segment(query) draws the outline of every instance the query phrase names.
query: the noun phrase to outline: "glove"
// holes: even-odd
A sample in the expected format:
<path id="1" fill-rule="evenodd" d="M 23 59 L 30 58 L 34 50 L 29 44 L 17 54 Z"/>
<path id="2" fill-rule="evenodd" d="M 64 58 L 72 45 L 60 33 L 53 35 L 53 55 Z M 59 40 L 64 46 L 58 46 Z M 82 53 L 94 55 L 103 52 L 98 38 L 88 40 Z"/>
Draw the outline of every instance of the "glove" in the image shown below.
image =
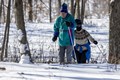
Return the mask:
<path id="1" fill-rule="evenodd" d="M 92 42 L 96 45 L 99 43 L 96 41 Z"/>
<path id="2" fill-rule="evenodd" d="M 69 28 L 71 26 L 71 22 L 66 21 L 66 24 Z"/>
<path id="3" fill-rule="evenodd" d="M 54 36 L 52 39 L 53 43 L 54 42 L 57 40 L 57 36 Z"/>

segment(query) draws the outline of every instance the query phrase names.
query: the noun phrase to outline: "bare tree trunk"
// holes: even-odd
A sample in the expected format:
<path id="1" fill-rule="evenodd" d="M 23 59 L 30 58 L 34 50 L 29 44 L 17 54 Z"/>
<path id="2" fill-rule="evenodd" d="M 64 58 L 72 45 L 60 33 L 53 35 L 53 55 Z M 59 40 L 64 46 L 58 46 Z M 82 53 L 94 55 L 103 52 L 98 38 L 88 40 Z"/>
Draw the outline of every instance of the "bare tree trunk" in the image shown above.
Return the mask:
<path id="1" fill-rule="evenodd" d="M 74 17 L 74 0 L 71 0 L 71 13 Z"/>
<path id="2" fill-rule="evenodd" d="M 112 0 L 108 0 L 108 5 L 109 9 L 108 7 L 108 13 L 110 13 L 110 1 Z"/>
<path id="3" fill-rule="evenodd" d="M 33 17 L 32 4 L 32 0 L 28 0 L 29 8 L 29 13 L 28 11 L 29 15 L 29 21 L 32 22 L 33 21 Z"/>
<path id="4" fill-rule="evenodd" d="M 58 6 L 60 10 L 61 7 L 61 0 L 58 0 Z"/>
<path id="5" fill-rule="evenodd" d="M 34 19 L 32 19 L 36 21 L 37 19 L 37 15 L 38 9 L 37 11 L 38 5 L 37 6 L 38 0 L 34 0 L 35 7 L 34 14 Z"/>
<path id="6" fill-rule="evenodd" d="M 11 13 L 10 18 L 11 16 L 11 20 L 13 23 L 12 19 L 14 19 L 14 0 L 11 0 Z M 14 22 L 15 22 L 15 21 L 14 20 Z"/>
<path id="7" fill-rule="evenodd" d="M 3 9 L 3 22 L 6 22 L 5 15 L 5 7 L 3 6 L 2 9 L 3 7 L 2 11 Z M 4 5 L 4 0 L 3 1 L 3 5 Z"/>
<path id="8" fill-rule="evenodd" d="M 9 35 L 10 23 L 10 10 L 11 4 L 11 0 L 9 0 L 7 13 L 7 20 L 6 24 L 7 30 L 6 36 L 5 49 L 5 58 L 9 57 L 8 56 L 8 52 L 7 54 L 8 48 Z"/>
<path id="9" fill-rule="evenodd" d="M 5 9 L 4 9 L 4 0 L 1 0 L 1 3 L 0 3 L 0 22 L 2 22 L 2 21 L 5 22 Z M 2 12 L 3 12 L 3 15 L 2 15 Z M 2 16 L 4 16 L 2 17 Z"/>
<path id="10" fill-rule="evenodd" d="M 82 0 L 81 3 L 81 20 L 83 24 L 84 18 L 85 6 L 85 4 L 87 0 Z"/>
<path id="11" fill-rule="evenodd" d="M 109 37 L 109 61 L 108 59 L 109 63 L 114 64 L 120 64 L 120 0 L 115 0 L 111 3 L 110 18 L 110 22 Z"/>
<path id="12" fill-rule="evenodd" d="M 22 0 L 15 0 L 15 6 L 16 12 L 15 13 L 16 23 L 18 30 L 20 30 L 22 32 L 22 36 L 21 40 L 18 41 L 22 44 L 20 45 L 26 45 L 24 47 L 24 51 L 20 50 L 20 53 L 26 55 L 28 55 L 30 58 L 31 60 L 31 55 L 28 42 L 27 40 L 27 36 L 25 28 L 24 18 L 23 13 L 23 4 Z"/>
<path id="13" fill-rule="evenodd" d="M 50 19 L 49 17 L 50 21 L 50 24 L 52 22 L 52 18 L 51 11 L 52 11 L 51 6 L 51 1 L 53 0 L 49 0 L 49 15 Z"/>
<path id="14" fill-rule="evenodd" d="M 23 7 L 24 13 L 24 17 L 27 17 L 27 3 L 28 5 L 27 0 L 23 0 Z"/>
<path id="15" fill-rule="evenodd" d="M 77 9 L 76 14 L 77 12 L 77 18 L 80 19 L 80 3 L 79 5 L 80 1 L 81 0 L 76 0 Z"/>
<path id="16" fill-rule="evenodd" d="M 1 22 L 2 18 L 1 20 L 2 16 L 1 18 L 2 14 L 2 8 L 3 0 L 1 0 L 0 9 L 0 24 Z"/>
<path id="17" fill-rule="evenodd" d="M 88 17 L 92 18 L 91 12 L 92 12 L 90 9 L 91 3 L 88 2 L 87 5 L 87 9 L 85 18 L 89 18 Z"/>
<path id="18" fill-rule="evenodd" d="M 60 14 L 61 2 L 61 0 L 58 0 L 58 16 Z"/>
<path id="19" fill-rule="evenodd" d="M 2 45 L 1 57 L 1 61 L 3 61 L 3 60 L 4 54 L 6 58 L 7 56 L 7 51 L 9 38 L 9 34 L 10 22 L 10 8 L 11 0 L 9 0 L 7 12 L 7 19 L 5 28 L 4 37 Z"/>
<path id="20" fill-rule="evenodd" d="M 76 4 L 77 4 L 75 1 L 74 7 L 74 11 L 73 16 L 75 17 L 76 8 Z"/>

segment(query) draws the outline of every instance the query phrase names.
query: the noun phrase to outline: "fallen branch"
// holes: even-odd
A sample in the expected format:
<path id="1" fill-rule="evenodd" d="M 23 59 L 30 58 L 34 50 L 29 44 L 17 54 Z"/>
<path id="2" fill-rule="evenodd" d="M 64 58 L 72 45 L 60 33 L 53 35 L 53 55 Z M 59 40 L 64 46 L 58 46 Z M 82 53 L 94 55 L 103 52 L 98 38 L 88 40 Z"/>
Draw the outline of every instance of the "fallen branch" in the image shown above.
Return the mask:
<path id="1" fill-rule="evenodd" d="M 0 70 L 6 70 L 6 68 L 4 67 L 0 67 Z"/>

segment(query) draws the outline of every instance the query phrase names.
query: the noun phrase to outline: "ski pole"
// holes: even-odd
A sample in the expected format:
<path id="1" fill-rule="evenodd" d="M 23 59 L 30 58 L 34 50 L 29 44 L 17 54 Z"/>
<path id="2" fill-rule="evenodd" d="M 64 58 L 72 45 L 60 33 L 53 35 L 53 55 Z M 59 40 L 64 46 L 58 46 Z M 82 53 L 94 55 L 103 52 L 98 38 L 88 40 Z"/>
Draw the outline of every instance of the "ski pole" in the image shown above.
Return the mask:
<path id="1" fill-rule="evenodd" d="M 97 45 L 95 46 L 97 46 L 99 50 L 102 54 L 103 56 L 103 53 L 99 46 Z"/>
<path id="2" fill-rule="evenodd" d="M 98 48 L 100 52 L 101 53 L 102 53 L 103 58 L 104 56 L 104 54 L 98 45 L 96 45 Z M 106 57 L 105 56 L 105 61 L 107 61 Z M 100 55 L 99 54 L 99 56 L 100 56 Z M 102 60 L 101 59 L 101 61 L 102 61 Z"/>
<path id="3" fill-rule="evenodd" d="M 71 35 L 70 27 L 68 27 L 68 28 L 70 39 L 72 46 L 73 46 L 72 33 Z"/>
<path id="4" fill-rule="evenodd" d="M 72 45 L 73 47 L 74 45 L 73 44 L 72 33 L 71 35 L 70 27 L 68 27 L 68 33 L 69 31 L 70 40 Z M 76 59 L 77 60 L 75 52 L 74 52 L 75 60 L 75 62 L 77 62 Z M 74 51 L 74 47 L 73 48 L 73 52 Z"/>

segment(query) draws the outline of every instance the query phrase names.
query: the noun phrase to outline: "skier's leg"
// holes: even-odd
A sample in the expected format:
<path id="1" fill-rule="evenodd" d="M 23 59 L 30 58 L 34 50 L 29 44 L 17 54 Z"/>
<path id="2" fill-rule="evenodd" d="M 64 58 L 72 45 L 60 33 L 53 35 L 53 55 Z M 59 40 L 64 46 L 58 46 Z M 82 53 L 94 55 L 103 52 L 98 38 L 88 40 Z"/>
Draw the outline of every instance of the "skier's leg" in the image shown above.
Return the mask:
<path id="1" fill-rule="evenodd" d="M 72 57 L 75 61 L 75 51 L 73 49 L 72 53 Z"/>
<path id="2" fill-rule="evenodd" d="M 82 58 L 81 59 L 82 63 L 86 63 L 86 54 L 87 50 L 84 50 L 82 53 Z"/>
<path id="3" fill-rule="evenodd" d="M 87 62 L 89 63 L 91 55 L 91 50 L 90 46 L 87 47 L 86 58 Z"/>
<path id="4" fill-rule="evenodd" d="M 77 63 L 81 63 L 81 53 L 80 52 L 75 49 L 77 48 L 74 48 L 77 60 Z"/>
<path id="5" fill-rule="evenodd" d="M 60 64 L 64 64 L 65 51 L 65 46 L 59 46 L 59 60 Z"/>
<path id="6" fill-rule="evenodd" d="M 66 46 L 66 53 L 67 57 L 66 55 L 67 59 L 67 63 L 71 63 L 72 59 L 72 56 L 73 46 Z"/>

